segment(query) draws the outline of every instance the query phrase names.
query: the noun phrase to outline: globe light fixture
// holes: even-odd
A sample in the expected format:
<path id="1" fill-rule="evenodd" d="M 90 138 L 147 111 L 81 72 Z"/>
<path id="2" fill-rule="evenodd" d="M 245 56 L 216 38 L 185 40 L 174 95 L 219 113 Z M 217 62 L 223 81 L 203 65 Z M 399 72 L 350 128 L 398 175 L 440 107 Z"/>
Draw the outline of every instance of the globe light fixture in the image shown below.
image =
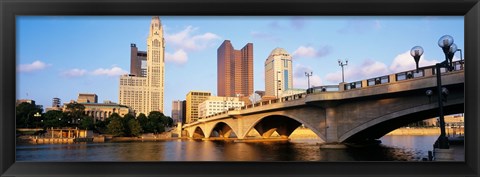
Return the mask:
<path id="1" fill-rule="evenodd" d="M 410 52 L 411 55 L 414 59 L 416 63 L 416 71 L 418 74 L 419 63 L 420 57 L 423 55 L 424 51 L 422 47 L 420 46 L 416 46 L 412 48 Z"/>

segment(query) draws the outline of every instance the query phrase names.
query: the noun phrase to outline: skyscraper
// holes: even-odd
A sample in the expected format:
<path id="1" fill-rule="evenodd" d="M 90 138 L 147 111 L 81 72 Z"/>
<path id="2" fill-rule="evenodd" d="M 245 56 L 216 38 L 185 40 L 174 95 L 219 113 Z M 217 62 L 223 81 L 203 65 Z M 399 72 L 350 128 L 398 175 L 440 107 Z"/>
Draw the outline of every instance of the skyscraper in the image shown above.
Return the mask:
<path id="1" fill-rule="evenodd" d="M 147 115 L 152 111 L 158 111 L 163 112 L 164 104 L 164 56 L 165 44 L 163 36 L 163 29 L 159 17 L 154 16 L 151 21 L 149 34 L 147 40 L 147 52 L 138 51 L 135 44 L 131 44 L 131 61 L 130 74 L 121 76 L 120 79 L 119 100 L 120 104 L 129 106 L 134 110 L 136 114 L 143 113 Z M 146 62 L 143 61 L 146 57 Z"/>
<path id="2" fill-rule="evenodd" d="M 208 99 L 209 96 L 211 96 L 211 94 L 210 92 L 198 91 L 191 91 L 187 94 L 186 99 L 186 119 L 185 123 L 191 123 L 197 121 L 199 117 L 199 114 L 198 105 Z"/>
<path id="3" fill-rule="evenodd" d="M 241 50 L 235 50 L 231 44 L 230 40 L 225 40 L 220 46 L 217 50 L 217 96 L 229 96 L 231 97 L 239 95 L 247 96 L 253 92 L 253 44 L 251 43 L 246 44 Z"/>
<path id="4" fill-rule="evenodd" d="M 136 44 L 132 43 L 131 46 L 131 57 L 130 74 L 133 75 L 137 76 L 146 77 L 147 69 L 147 52 L 145 51 L 139 51 L 137 47 L 136 48 Z"/>
<path id="5" fill-rule="evenodd" d="M 183 118 L 183 113 L 181 112 L 184 112 L 183 107 L 183 101 L 179 100 L 174 100 L 172 103 L 171 118 L 173 119 L 174 123 L 175 124 L 179 122 L 182 122 Z"/>
<path id="6" fill-rule="evenodd" d="M 283 91 L 293 88 L 292 69 L 292 58 L 286 50 L 282 48 L 275 48 L 268 57 L 265 62 L 265 95 L 270 96 L 275 96 L 277 97 L 282 94 Z"/>

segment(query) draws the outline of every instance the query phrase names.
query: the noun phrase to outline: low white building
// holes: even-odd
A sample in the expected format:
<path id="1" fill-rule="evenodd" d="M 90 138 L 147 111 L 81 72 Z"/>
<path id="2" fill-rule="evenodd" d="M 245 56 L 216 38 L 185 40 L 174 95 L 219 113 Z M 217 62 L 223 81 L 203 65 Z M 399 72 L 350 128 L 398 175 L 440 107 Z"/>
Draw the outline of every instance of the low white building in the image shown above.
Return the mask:
<path id="1" fill-rule="evenodd" d="M 198 106 L 199 114 L 199 118 L 201 118 L 218 113 L 220 113 L 226 111 L 230 108 L 237 108 L 241 107 L 245 105 L 244 101 L 239 101 L 241 100 L 237 97 L 226 97 L 210 96 L 203 102 Z"/>
<path id="2" fill-rule="evenodd" d="M 298 94 L 305 93 L 306 93 L 306 89 L 288 89 L 284 91 L 280 94 L 282 96 L 280 97 L 285 97 Z"/>

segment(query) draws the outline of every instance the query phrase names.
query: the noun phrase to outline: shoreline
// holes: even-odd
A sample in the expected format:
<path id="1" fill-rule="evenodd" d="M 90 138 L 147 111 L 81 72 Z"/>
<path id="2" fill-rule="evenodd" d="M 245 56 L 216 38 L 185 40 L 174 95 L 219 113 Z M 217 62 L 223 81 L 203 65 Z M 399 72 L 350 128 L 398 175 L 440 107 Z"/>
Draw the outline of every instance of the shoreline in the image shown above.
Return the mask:
<path id="1" fill-rule="evenodd" d="M 438 127 L 418 128 L 416 127 L 413 127 L 409 128 L 400 128 L 390 132 L 385 135 L 393 135 L 397 136 L 410 135 L 440 135 L 440 128 Z M 446 128 L 446 132 L 447 136 L 463 136 L 464 134 L 464 128 Z"/>

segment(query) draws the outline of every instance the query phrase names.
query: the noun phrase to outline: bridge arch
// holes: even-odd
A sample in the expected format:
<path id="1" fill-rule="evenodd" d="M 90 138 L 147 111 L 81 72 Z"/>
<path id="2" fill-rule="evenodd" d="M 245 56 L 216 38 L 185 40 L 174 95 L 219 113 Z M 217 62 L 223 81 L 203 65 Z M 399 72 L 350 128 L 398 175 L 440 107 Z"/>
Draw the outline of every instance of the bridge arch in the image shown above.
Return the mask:
<path id="1" fill-rule="evenodd" d="M 438 103 L 434 102 L 436 103 L 432 103 L 420 106 L 410 108 L 395 112 L 390 113 L 368 121 L 361 124 L 350 130 L 339 137 L 339 142 L 354 142 L 375 139 L 381 138 L 383 136 L 392 131 L 408 124 L 432 118 L 438 116 Z M 460 113 L 464 112 L 464 104 L 462 100 L 449 100 L 450 103 L 444 104 L 444 111 L 445 115 L 452 114 Z"/>
<path id="2" fill-rule="evenodd" d="M 200 126 L 197 126 L 193 129 L 192 130 L 194 131 L 190 132 L 189 133 L 190 138 L 198 139 L 203 138 L 207 137 L 206 136 L 206 135 L 203 130 Z"/>
<path id="3" fill-rule="evenodd" d="M 220 121 L 220 122 L 215 123 L 215 125 L 210 128 L 211 129 L 205 131 L 208 136 L 209 134 L 209 137 L 215 137 L 228 138 L 233 135 L 235 135 L 235 137 L 238 137 L 237 133 L 232 127 L 230 124 L 224 121 Z"/>
<path id="4" fill-rule="evenodd" d="M 314 128 L 314 126 L 305 121 L 300 117 L 296 116 L 283 112 L 281 113 L 271 113 L 266 115 L 260 116 L 245 130 L 243 134 L 238 137 L 241 138 L 246 138 L 248 134 L 252 129 L 256 129 L 262 137 L 267 138 L 276 131 L 281 136 L 286 138 L 286 137 L 290 136 L 292 132 L 302 124 L 311 130 L 323 141 L 325 140 L 325 135 L 321 134 L 319 129 Z"/>

